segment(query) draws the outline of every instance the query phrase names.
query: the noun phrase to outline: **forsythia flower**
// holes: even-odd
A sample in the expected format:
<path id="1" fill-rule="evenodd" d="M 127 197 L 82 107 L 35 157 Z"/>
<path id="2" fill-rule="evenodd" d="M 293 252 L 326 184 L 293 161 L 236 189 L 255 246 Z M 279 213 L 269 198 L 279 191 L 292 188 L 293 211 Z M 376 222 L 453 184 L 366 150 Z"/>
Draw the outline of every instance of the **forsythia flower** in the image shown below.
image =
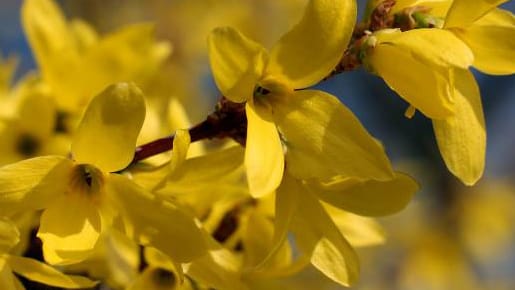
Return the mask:
<path id="1" fill-rule="evenodd" d="M 357 280 L 359 273 L 359 262 L 356 254 L 349 243 L 339 230 L 333 219 L 328 213 L 329 207 L 324 206 L 324 202 L 339 209 L 366 216 L 382 216 L 392 214 L 404 208 L 418 189 L 417 183 L 409 176 L 399 173 L 395 173 L 395 177 L 388 181 L 369 180 L 365 181 L 357 179 L 341 177 L 335 177 L 330 181 L 321 182 L 315 179 L 303 181 L 286 174 L 281 185 L 277 190 L 275 220 L 275 234 L 272 253 L 278 249 L 282 242 L 286 240 L 288 229 L 294 233 L 297 245 L 304 256 L 315 267 L 328 277 L 343 285 L 350 285 Z"/>
<path id="2" fill-rule="evenodd" d="M 32 259 L 9 254 L 9 252 L 20 240 L 20 233 L 13 223 L 4 218 L 0 218 L 0 284 L 4 290 L 18 290 L 25 289 L 13 272 L 30 280 L 57 287 L 62 287 L 70 289 L 94 287 L 96 283 L 84 277 L 66 275 L 48 265 Z"/>
<path id="3" fill-rule="evenodd" d="M 466 43 L 470 48 L 474 55 L 474 67 L 483 72 L 489 74 L 498 75 L 511 74 L 515 73 L 515 17 L 511 12 L 495 7 L 508 0 L 495 1 L 479 0 L 471 6 L 469 1 L 461 0 L 454 0 L 445 18 L 445 23 L 443 28 L 452 32 Z"/>
<path id="4" fill-rule="evenodd" d="M 54 154 L 66 154 L 65 144 L 69 146 L 68 139 L 61 135 L 57 137 L 56 133 L 56 108 L 54 103 L 45 86 L 39 80 L 29 76 L 21 81 L 16 86 L 2 103 L 4 114 L 0 120 L 0 165 L 3 165 L 25 159 L 43 155 Z"/>
<path id="5" fill-rule="evenodd" d="M 122 229 L 139 243 L 145 245 L 154 245 L 178 262 L 187 262 L 205 252 L 202 234 L 192 218 L 171 202 L 162 202 L 122 175 L 114 173 L 125 168 L 132 160 L 137 137 L 145 116 L 145 104 L 141 91 L 133 84 L 121 83 L 109 87 L 91 101 L 74 136 L 71 149 L 73 160 L 58 156 L 46 156 L 23 161 L 0 168 L 0 208 L 2 213 L 7 215 L 28 210 L 44 209 L 41 219 L 38 235 L 43 242 L 44 259 L 53 264 L 68 264 L 82 260 L 92 253 L 101 233 L 123 221 Z"/>
<path id="6" fill-rule="evenodd" d="M 22 21 L 23 27 L 44 81 L 55 95 L 57 103 L 60 109 L 70 112 L 75 112 L 87 104 L 90 99 L 108 85 L 117 82 L 126 81 L 143 82 L 156 71 L 159 66 L 169 54 L 171 49 L 168 43 L 157 43 L 154 39 L 154 29 L 152 24 L 136 24 L 125 27 L 101 38 L 87 23 L 79 20 L 67 21 L 53 0 L 28 0 L 23 2 L 22 11 Z"/>
<path id="7" fill-rule="evenodd" d="M 397 12 L 404 8 L 418 6 L 431 8 L 430 13 L 437 17 L 444 17 L 442 29 L 432 28 L 418 29 L 404 32 L 396 31 L 378 31 L 368 43 L 373 47 L 365 58 L 365 63 L 375 72 L 383 78 L 388 85 L 413 106 L 432 119 L 434 131 L 441 154 L 449 170 L 467 185 L 474 185 L 482 175 L 484 169 L 486 148 L 486 137 L 485 124 L 479 89 L 473 76 L 467 69 L 472 65 L 484 72 L 492 74 L 510 74 L 515 72 L 515 19 L 510 12 L 495 7 L 504 1 L 479 1 L 471 6 L 469 1 L 458 0 L 424 1 L 407 0 L 397 2 L 391 13 Z M 399 63 L 407 69 L 398 69 Z"/>
<path id="8" fill-rule="evenodd" d="M 335 1 L 313 0 L 308 3 L 302 20 L 279 40 L 268 55 L 264 48 L 231 28 L 219 28 L 214 30 L 208 38 L 210 62 L 216 83 L 225 97 L 235 102 L 246 102 L 247 130 L 245 161 L 250 191 L 253 196 L 258 197 L 273 192 L 281 182 L 285 160 L 289 172 L 299 178 L 327 178 L 340 174 L 359 178 L 385 180 L 393 177 L 390 165 L 381 145 L 368 134 L 354 115 L 333 96 L 319 90 L 300 90 L 317 83 L 330 73 L 340 59 L 351 36 L 356 16 L 355 0 Z"/>

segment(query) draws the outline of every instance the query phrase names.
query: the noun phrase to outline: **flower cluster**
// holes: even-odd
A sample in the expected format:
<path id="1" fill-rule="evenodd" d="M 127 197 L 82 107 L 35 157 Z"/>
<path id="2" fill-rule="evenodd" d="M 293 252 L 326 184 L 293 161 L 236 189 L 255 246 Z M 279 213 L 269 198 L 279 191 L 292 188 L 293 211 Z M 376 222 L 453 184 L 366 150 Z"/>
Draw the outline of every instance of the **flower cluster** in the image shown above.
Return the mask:
<path id="1" fill-rule="evenodd" d="M 25 0 L 22 9 L 22 23 L 39 69 L 10 86 L 15 60 L 0 61 L 0 271 L 0 285 L 6 289 L 24 289 L 12 271 L 34 282 L 66 288 L 88 288 L 102 282 L 115 289 L 239 289 L 279 288 L 278 281 L 311 267 L 341 285 L 350 286 L 359 278 L 359 261 L 354 248 L 379 244 L 385 239 L 374 217 L 396 213 L 406 206 L 420 186 L 409 175 L 394 170 L 382 144 L 369 133 L 354 114 L 337 97 L 312 87 L 333 75 L 362 65 L 377 75 L 410 104 L 409 116 L 418 110 L 431 119 L 440 150 L 449 170 L 469 186 L 480 178 L 484 165 L 486 135 L 479 91 L 469 66 L 491 74 L 512 74 L 515 70 L 515 19 L 511 13 L 495 8 L 501 1 L 478 1 L 478 8 L 461 1 L 370 1 L 365 21 L 356 25 L 357 9 L 356 0 L 309 0 L 299 21 L 268 50 L 233 27 L 217 27 L 207 37 L 207 49 L 213 77 L 222 97 L 212 114 L 192 127 L 179 100 L 156 88 L 164 63 L 173 50 L 170 44 L 156 40 L 153 24 L 133 24 L 102 36 L 83 20 L 67 20 L 53 0 Z M 218 144 L 194 143 L 206 139 L 224 139 Z M 88 274 L 82 278 L 71 273 Z"/>

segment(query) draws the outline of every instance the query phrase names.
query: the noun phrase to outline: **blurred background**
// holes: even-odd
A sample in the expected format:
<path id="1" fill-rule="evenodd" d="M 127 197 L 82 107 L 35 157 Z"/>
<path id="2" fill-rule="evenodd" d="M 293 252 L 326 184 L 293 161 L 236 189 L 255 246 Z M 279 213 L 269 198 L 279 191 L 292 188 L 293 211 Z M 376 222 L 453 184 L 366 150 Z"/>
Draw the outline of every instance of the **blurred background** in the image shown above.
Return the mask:
<path id="1" fill-rule="evenodd" d="M 319 87 L 337 96 L 357 115 L 368 130 L 384 144 L 397 169 L 410 173 L 420 182 L 422 189 L 407 209 L 396 215 L 378 220 L 384 225 L 387 238 L 384 245 L 359 250 L 362 266 L 362 279 L 353 289 L 400 289 L 404 290 L 447 289 L 515 289 L 515 130 L 515 76 L 489 76 L 474 72 L 480 87 L 487 124 L 488 140 L 486 170 L 483 179 L 474 187 L 465 187 L 447 171 L 438 151 L 430 121 L 420 114 L 411 119 L 403 117 L 407 104 L 386 87 L 382 80 L 362 70 L 342 74 L 323 83 Z M 100 32 L 109 32 L 124 24 L 144 21 L 155 22 L 159 39 L 172 41 L 173 53 L 167 63 L 162 82 L 170 84 L 170 94 L 180 99 L 194 122 L 202 119 L 214 106 L 218 94 L 212 80 L 207 60 L 206 35 L 215 26 L 235 26 L 254 39 L 260 41 L 268 47 L 300 17 L 305 0 L 203 0 L 175 1 L 157 0 L 147 1 L 125 0 L 63 0 L 58 2 L 70 18 L 78 17 L 87 20 Z M 37 68 L 22 30 L 19 17 L 22 0 L 0 0 L 0 41 L 1 57 L 16 55 L 20 60 L 17 77 Z M 515 2 L 509 1 L 502 7 L 515 12 Z M 327 289 L 338 289 L 337 285 L 327 282 Z M 366 2 L 359 0 L 361 12 Z M 315 274 L 305 273 L 305 280 Z"/>

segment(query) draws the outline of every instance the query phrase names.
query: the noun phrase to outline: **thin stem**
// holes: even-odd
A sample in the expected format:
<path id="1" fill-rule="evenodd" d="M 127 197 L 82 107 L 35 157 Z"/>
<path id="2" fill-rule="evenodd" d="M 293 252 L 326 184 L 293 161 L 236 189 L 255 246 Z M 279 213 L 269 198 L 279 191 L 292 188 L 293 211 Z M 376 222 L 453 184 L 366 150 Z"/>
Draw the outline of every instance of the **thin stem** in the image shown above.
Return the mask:
<path id="1" fill-rule="evenodd" d="M 240 144 L 245 145 L 247 120 L 245 110 L 245 104 L 232 102 L 222 97 L 216 107 L 215 112 L 211 113 L 205 120 L 189 129 L 190 138 L 191 142 L 195 142 L 206 139 L 221 138 L 230 137 Z M 131 165 L 145 159 L 173 149 L 173 141 L 175 136 L 174 134 L 137 147 Z"/>

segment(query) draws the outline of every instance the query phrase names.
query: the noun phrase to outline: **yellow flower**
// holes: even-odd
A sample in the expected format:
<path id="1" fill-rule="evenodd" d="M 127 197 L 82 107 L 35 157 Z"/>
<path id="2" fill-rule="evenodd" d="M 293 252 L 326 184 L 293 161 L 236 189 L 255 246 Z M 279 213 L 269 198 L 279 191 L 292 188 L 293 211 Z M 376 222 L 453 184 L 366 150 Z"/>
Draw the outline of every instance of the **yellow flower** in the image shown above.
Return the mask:
<path id="1" fill-rule="evenodd" d="M 67 289 L 87 288 L 94 287 L 97 283 L 83 277 L 66 275 L 47 265 L 38 261 L 32 259 L 9 254 L 9 252 L 20 240 L 20 234 L 18 230 L 12 222 L 5 218 L 0 218 L 0 284 L 4 290 L 16 290 L 25 289 L 13 272 L 30 280 L 51 286 L 69 288 Z"/>
<path id="2" fill-rule="evenodd" d="M 38 79 L 29 76 L 19 82 L 0 105 L 4 113 L 0 120 L 0 165 L 2 165 L 37 156 L 52 154 L 66 154 L 69 144 L 67 139 L 63 134 L 56 135 L 56 117 L 57 113 L 54 101 L 45 88 L 44 84 Z"/>
<path id="3" fill-rule="evenodd" d="M 326 202 L 332 206 L 360 215 L 371 216 L 380 216 L 392 214 L 401 210 L 407 205 L 418 188 L 416 182 L 408 176 L 400 173 L 395 173 L 395 177 L 388 181 L 367 180 L 365 181 L 351 178 L 337 177 L 328 182 L 315 180 L 303 181 L 286 174 L 276 196 L 275 231 L 274 240 L 271 254 L 267 257 L 273 257 L 281 244 L 285 241 L 289 230 L 293 232 L 295 236 L 296 244 L 303 255 L 298 259 L 297 263 L 307 260 L 322 273 L 334 281 L 346 286 L 353 284 L 359 276 L 359 263 L 358 258 L 351 245 L 343 235 L 344 231 L 340 231 L 338 226 L 329 214 L 333 210 L 322 202 Z"/>
<path id="4" fill-rule="evenodd" d="M 454 0 L 445 18 L 444 29 L 451 31 L 468 45 L 474 54 L 474 67 L 483 72 L 489 74 L 498 75 L 513 74 L 515 71 L 515 18 L 511 12 L 496 7 L 507 0 L 495 1 L 480 0 L 471 5 L 469 1 L 459 0 Z"/>
<path id="5" fill-rule="evenodd" d="M 110 84 L 123 81 L 143 82 L 156 71 L 159 66 L 170 53 L 170 47 L 168 43 L 157 43 L 154 39 L 154 27 L 149 24 L 136 24 L 125 27 L 103 37 L 99 37 L 95 31 L 85 22 L 77 20 L 68 22 L 53 0 L 29 0 L 23 2 L 22 11 L 22 24 L 33 52 L 44 82 L 49 85 L 56 98 L 59 108 L 68 111 L 75 112 L 88 103 L 90 99 Z"/>
<path id="6" fill-rule="evenodd" d="M 51 264 L 68 264 L 82 260 L 92 253 L 100 234 L 113 225 L 113 220 L 121 218 L 125 232 L 141 244 L 155 246 L 179 262 L 186 262 L 203 253 L 204 249 L 201 232 L 192 218 L 171 202 L 163 202 L 122 175 L 114 173 L 125 168 L 132 160 L 137 137 L 145 116 L 145 104 L 141 91 L 133 84 L 121 83 L 109 87 L 91 101 L 76 132 L 72 144 L 73 161 L 59 156 L 46 156 L 23 161 L 0 168 L 0 210 L 7 215 L 27 210 L 44 209 L 41 219 L 38 235 L 43 240 L 43 251 L 45 259 Z"/>
<path id="7" fill-rule="evenodd" d="M 381 145 L 368 134 L 354 115 L 333 96 L 318 90 L 299 90 L 317 84 L 336 66 L 350 38 L 356 17 L 356 5 L 354 0 L 336 1 L 313 0 L 308 3 L 302 20 L 280 39 L 272 48 L 269 55 L 263 47 L 231 28 L 218 28 L 211 33 L 208 39 L 210 61 L 215 80 L 223 95 L 234 102 L 246 102 L 247 130 L 245 161 L 250 191 L 253 196 L 258 197 L 273 192 L 280 184 L 284 168 L 284 161 L 288 163 L 287 170 L 299 178 L 327 178 L 340 174 L 361 178 L 388 179 L 392 177 L 390 165 Z"/>
<path id="8" fill-rule="evenodd" d="M 384 79 L 386 83 L 412 106 L 420 111 L 432 120 L 435 133 L 440 151 L 450 171 L 468 185 L 473 185 L 483 174 L 486 143 L 486 132 L 479 90 L 473 75 L 468 71 L 468 67 L 474 63 L 474 55 L 468 46 L 451 32 L 447 30 L 437 29 L 416 29 L 404 32 L 393 30 L 380 31 L 372 36 L 373 47 L 368 52 L 365 58 L 365 63 L 376 73 Z"/>
<path id="9" fill-rule="evenodd" d="M 215 204 L 209 216 L 205 221 L 206 226 L 215 229 L 214 238 L 224 238 L 223 247 L 212 244 L 208 255 L 192 262 L 186 273 L 194 279 L 212 287 L 223 289 L 243 289 L 244 285 L 251 288 L 273 278 L 291 276 L 311 264 L 329 278 L 343 285 L 350 285 L 356 281 L 359 274 L 359 261 L 352 246 L 365 246 L 380 243 L 384 239 L 378 226 L 367 219 L 344 212 L 342 208 L 361 215 L 377 216 L 391 214 L 404 208 L 419 186 L 408 176 L 398 173 L 394 179 L 387 182 L 367 181 L 339 178 L 327 183 L 313 181 L 307 182 L 299 180 L 286 173 L 276 194 L 274 203 L 274 195 L 255 200 L 235 199 Z M 297 250 L 292 256 L 294 245 Z M 218 220 L 213 227 L 212 220 Z"/>
<path id="10" fill-rule="evenodd" d="M 454 70 L 459 69 L 466 69 L 473 63 L 473 54 L 467 46 L 450 32 L 438 29 L 419 29 L 402 32 L 398 30 L 392 29 L 379 31 L 369 38 L 368 42 L 371 46 L 365 58 L 366 65 L 385 80 L 384 81 L 404 99 L 427 116 L 434 119 L 442 119 L 452 115 L 454 111 Z"/>
<path id="11" fill-rule="evenodd" d="M 510 74 L 515 72 L 515 19 L 510 11 L 495 8 L 504 1 L 478 1 L 471 5 L 469 1 L 431 0 L 426 1 L 407 0 L 398 1 L 391 12 L 393 14 L 405 8 L 419 5 L 431 8 L 427 13 L 443 19 L 443 29 L 421 29 L 402 33 L 396 32 L 390 35 L 383 32 L 376 33 L 374 48 L 365 61 L 377 73 L 385 80 L 387 84 L 414 107 L 432 119 L 435 134 L 440 151 L 449 170 L 467 185 L 474 185 L 482 175 L 485 163 L 486 141 L 485 125 L 479 90 L 473 75 L 466 70 L 471 65 L 486 73 L 493 74 Z M 397 69 L 399 64 L 410 69 Z M 438 58 L 445 61 L 439 63 Z M 459 43 L 459 38 L 465 45 Z"/>

